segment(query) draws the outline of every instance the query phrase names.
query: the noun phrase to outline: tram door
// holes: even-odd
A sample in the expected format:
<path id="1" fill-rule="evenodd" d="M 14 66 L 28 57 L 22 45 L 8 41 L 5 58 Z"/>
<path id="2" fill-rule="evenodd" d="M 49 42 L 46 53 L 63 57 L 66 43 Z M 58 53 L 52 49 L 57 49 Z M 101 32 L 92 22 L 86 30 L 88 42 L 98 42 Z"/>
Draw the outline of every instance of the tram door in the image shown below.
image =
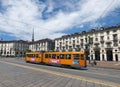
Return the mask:
<path id="1" fill-rule="evenodd" d="M 79 54 L 73 54 L 73 64 L 77 65 L 81 64 L 79 62 L 80 57 Z"/>

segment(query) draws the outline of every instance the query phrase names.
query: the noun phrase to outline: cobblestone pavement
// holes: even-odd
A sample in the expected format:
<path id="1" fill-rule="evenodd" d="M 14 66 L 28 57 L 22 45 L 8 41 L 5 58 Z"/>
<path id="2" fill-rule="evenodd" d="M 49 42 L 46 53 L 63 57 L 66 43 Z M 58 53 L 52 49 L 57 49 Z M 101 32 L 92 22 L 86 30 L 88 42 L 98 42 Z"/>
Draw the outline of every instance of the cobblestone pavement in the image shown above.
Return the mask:
<path id="1" fill-rule="evenodd" d="M 14 63 L 6 62 L 3 60 L 1 61 L 0 59 L 0 87 L 120 87 L 118 84 L 108 83 L 104 82 L 100 82 L 94 79 L 93 80 L 88 78 L 88 79 L 83 78 L 76 76 L 78 75 L 67 74 L 59 72 L 60 73 L 44 69 L 37 68 L 33 67 L 26 65 L 18 64 Z"/>

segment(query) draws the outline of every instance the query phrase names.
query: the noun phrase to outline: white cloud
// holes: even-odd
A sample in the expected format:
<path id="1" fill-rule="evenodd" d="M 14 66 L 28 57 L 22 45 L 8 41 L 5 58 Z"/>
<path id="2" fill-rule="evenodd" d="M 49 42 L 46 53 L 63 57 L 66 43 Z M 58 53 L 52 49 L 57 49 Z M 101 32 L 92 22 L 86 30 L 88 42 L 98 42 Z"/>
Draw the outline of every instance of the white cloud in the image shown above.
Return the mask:
<path id="1" fill-rule="evenodd" d="M 103 18 L 107 16 L 111 12 L 117 8 L 120 7 L 120 0 L 80 0 L 76 1 L 79 3 L 74 3 L 70 1 L 61 2 L 60 4 L 56 2 L 53 1 L 55 0 L 47 0 L 50 1 L 46 3 L 40 2 L 37 0 L 3 0 L 2 2 L 2 6 L 6 9 L 4 13 L 0 13 L 0 29 L 4 29 L 2 31 L 8 32 L 14 34 L 12 35 L 22 39 L 26 39 L 31 40 L 32 29 L 34 28 L 35 30 L 35 39 L 50 38 L 55 38 L 60 36 L 64 34 L 65 33 L 60 33 L 65 30 L 71 29 L 71 27 L 78 26 L 83 27 L 85 22 L 86 23 L 89 22 L 93 23 L 100 18 Z M 59 5 L 68 7 L 68 11 L 62 10 L 62 8 L 54 15 L 47 19 L 46 20 L 42 19 L 43 15 L 42 15 L 45 10 L 46 6 L 47 7 L 49 8 L 45 11 L 48 13 L 53 11 L 55 7 L 56 8 L 61 6 Z"/>

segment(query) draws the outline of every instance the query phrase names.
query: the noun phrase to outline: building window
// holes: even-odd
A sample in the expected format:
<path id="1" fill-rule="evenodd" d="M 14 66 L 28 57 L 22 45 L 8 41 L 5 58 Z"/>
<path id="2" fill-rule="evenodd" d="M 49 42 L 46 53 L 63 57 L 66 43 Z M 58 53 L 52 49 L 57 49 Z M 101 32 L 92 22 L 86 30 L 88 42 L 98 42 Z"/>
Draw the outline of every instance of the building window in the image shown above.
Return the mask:
<path id="1" fill-rule="evenodd" d="M 79 43 L 79 40 L 77 40 L 77 43 Z"/>
<path id="2" fill-rule="evenodd" d="M 111 47 L 111 43 L 106 43 L 107 47 Z"/>
<path id="3" fill-rule="evenodd" d="M 113 34 L 113 40 L 117 40 L 118 38 L 117 39 L 117 34 Z"/>
<path id="4" fill-rule="evenodd" d="M 89 36 L 89 44 L 93 44 L 93 38 L 92 37 L 90 38 Z"/>
<path id="5" fill-rule="evenodd" d="M 109 36 L 107 38 L 109 41 Z"/>
<path id="6" fill-rule="evenodd" d="M 116 42 L 114 42 L 114 46 L 118 46 L 118 43 Z"/>
<path id="7" fill-rule="evenodd" d="M 73 44 L 75 44 L 75 40 L 73 40 Z"/>
<path id="8" fill-rule="evenodd" d="M 68 45 L 66 45 L 66 49 L 68 49 Z"/>
<path id="9" fill-rule="evenodd" d="M 104 55 L 103 53 L 102 58 L 103 62 L 105 60 Z"/>
<path id="10" fill-rule="evenodd" d="M 95 36 L 98 36 L 98 33 L 95 33 Z"/>
<path id="11" fill-rule="evenodd" d="M 116 61 L 118 61 L 118 55 L 116 53 L 115 56 Z"/>
<path id="12" fill-rule="evenodd" d="M 113 30 L 113 32 L 117 32 L 117 30 Z"/>
<path id="13" fill-rule="evenodd" d="M 105 33 L 109 34 L 111 32 L 108 31 Z"/>
<path id="14" fill-rule="evenodd" d="M 83 43 L 83 39 L 81 39 L 81 43 Z"/>
<path id="15" fill-rule="evenodd" d="M 66 41 L 66 44 L 68 44 L 68 41 Z"/>
<path id="16" fill-rule="evenodd" d="M 101 41 L 104 41 L 104 36 L 101 36 Z"/>
<path id="17" fill-rule="evenodd" d="M 87 42 L 87 38 L 85 38 L 85 42 Z"/>
<path id="18" fill-rule="evenodd" d="M 104 43 L 101 43 L 101 46 L 104 47 Z"/>
<path id="19" fill-rule="evenodd" d="M 117 52 L 117 50 L 114 51 Z"/>
<path id="20" fill-rule="evenodd" d="M 91 55 L 91 60 L 93 60 L 93 55 Z"/>
<path id="21" fill-rule="evenodd" d="M 99 44 L 95 44 L 95 48 L 99 48 Z"/>
<path id="22" fill-rule="evenodd" d="M 98 41 L 98 38 L 95 38 L 95 41 Z"/>

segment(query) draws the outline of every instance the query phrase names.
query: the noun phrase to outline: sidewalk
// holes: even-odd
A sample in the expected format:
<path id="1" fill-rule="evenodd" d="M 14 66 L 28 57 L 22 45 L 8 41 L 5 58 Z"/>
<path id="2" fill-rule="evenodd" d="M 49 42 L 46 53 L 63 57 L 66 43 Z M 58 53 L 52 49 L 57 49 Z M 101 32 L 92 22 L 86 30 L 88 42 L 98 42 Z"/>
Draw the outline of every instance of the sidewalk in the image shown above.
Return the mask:
<path id="1" fill-rule="evenodd" d="M 88 60 L 87 63 L 88 67 L 95 67 L 98 68 L 96 67 L 100 68 L 104 68 L 115 69 L 119 69 L 120 71 L 120 62 L 108 61 L 96 61 L 97 63 L 97 65 L 95 65 L 91 66 L 93 65 L 88 63 L 90 62 Z M 91 62 L 92 64 L 92 61 Z"/>

